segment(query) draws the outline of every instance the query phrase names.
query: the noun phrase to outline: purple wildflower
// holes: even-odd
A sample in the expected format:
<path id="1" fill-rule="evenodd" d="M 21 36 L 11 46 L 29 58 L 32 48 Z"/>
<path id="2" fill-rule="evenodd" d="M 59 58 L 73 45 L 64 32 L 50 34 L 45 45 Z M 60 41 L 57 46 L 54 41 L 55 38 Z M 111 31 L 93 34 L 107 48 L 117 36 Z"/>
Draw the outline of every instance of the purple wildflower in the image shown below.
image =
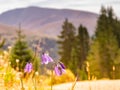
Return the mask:
<path id="1" fill-rule="evenodd" d="M 24 72 L 30 73 L 31 72 L 33 68 L 32 67 L 32 63 L 28 62 L 25 67 Z"/>
<path id="2" fill-rule="evenodd" d="M 59 63 L 64 70 L 65 68 L 65 67 L 63 63 L 61 62 L 59 62 Z"/>
<path id="3" fill-rule="evenodd" d="M 44 53 L 42 55 L 42 64 L 48 64 L 48 63 L 53 61 L 53 60 L 48 54 Z"/>
<path id="4" fill-rule="evenodd" d="M 55 67 L 54 71 L 55 69 L 55 74 L 58 76 L 63 75 L 61 74 L 65 73 L 65 67 L 63 63 L 59 62 Z"/>

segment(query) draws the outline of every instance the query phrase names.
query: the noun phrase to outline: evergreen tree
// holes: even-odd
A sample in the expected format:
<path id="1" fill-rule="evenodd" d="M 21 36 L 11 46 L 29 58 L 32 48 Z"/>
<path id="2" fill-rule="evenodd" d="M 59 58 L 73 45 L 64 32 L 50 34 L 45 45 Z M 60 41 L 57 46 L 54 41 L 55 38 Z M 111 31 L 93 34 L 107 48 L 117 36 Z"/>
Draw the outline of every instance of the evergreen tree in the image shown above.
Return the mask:
<path id="1" fill-rule="evenodd" d="M 74 74 L 78 76 L 78 75 L 79 70 L 80 72 L 78 64 L 79 62 L 77 56 L 77 49 L 75 45 L 72 49 L 71 54 L 71 61 L 69 63 L 69 67 L 72 71 Z"/>
<path id="2" fill-rule="evenodd" d="M 70 69 L 74 67 L 74 64 L 70 61 L 72 61 L 72 57 L 71 53 L 72 55 L 72 50 L 74 46 L 75 36 L 75 28 L 72 23 L 68 22 L 67 18 L 64 22 L 63 26 L 62 27 L 63 31 L 62 29 L 61 35 L 58 36 L 59 38 L 58 44 L 60 45 L 59 53 L 61 57 L 61 61 L 68 67 L 70 68 Z"/>
<path id="3" fill-rule="evenodd" d="M 112 69 L 113 69 L 113 79 L 120 79 L 120 48 L 118 51 L 118 54 L 116 58 L 115 59 L 115 64 Z"/>
<path id="4" fill-rule="evenodd" d="M 111 69 L 115 72 L 112 72 L 113 76 L 112 74 L 113 78 L 120 78 L 120 70 L 119 72 L 120 66 L 120 56 L 119 58 L 120 54 L 120 20 L 118 20 L 116 16 L 115 16 L 112 8 L 111 7 L 107 9 L 109 22 L 108 21 L 110 28 L 111 26 L 111 29 L 117 41 L 118 47 L 118 51 L 117 49 L 118 53 L 116 54 L 116 58 L 114 59 L 114 63 L 113 67 L 115 67 Z"/>
<path id="5" fill-rule="evenodd" d="M 116 37 L 119 47 L 120 49 L 120 22 L 114 14 L 112 7 L 108 7 L 110 8 L 107 8 L 107 11 L 108 23 L 111 28 L 111 29 L 113 32 L 113 33 Z"/>
<path id="6" fill-rule="evenodd" d="M 112 70 L 113 72 L 112 68 L 115 63 L 115 58 L 117 57 L 118 53 L 118 43 L 116 37 L 116 35 L 114 33 L 113 23 L 111 23 L 115 21 L 114 20 L 113 15 L 111 10 L 113 9 L 108 9 L 106 10 L 103 6 L 101 10 L 101 15 L 99 17 L 97 24 L 97 26 L 94 40 L 92 45 L 91 48 L 88 58 L 88 60 L 91 64 L 90 63 L 91 67 L 90 66 L 91 70 L 91 74 L 93 74 L 97 76 L 99 78 L 105 77 L 108 78 L 112 78 Z M 95 65 L 97 67 L 93 68 L 94 66 Z M 93 65 L 93 62 L 95 64 Z M 98 70 L 100 71 L 97 71 Z"/>
<path id="7" fill-rule="evenodd" d="M 82 70 L 83 65 L 85 62 L 86 58 L 88 54 L 89 46 L 89 35 L 87 31 L 87 28 L 81 25 L 80 25 L 78 29 L 77 42 L 77 52 L 78 62 L 79 60 L 78 65 L 81 70 Z"/>
<path id="8" fill-rule="evenodd" d="M 96 40 L 94 40 L 91 45 L 90 48 L 87 58 L 87 60 L 89 64 L 90 75 L 93 76 L 97 77 L 98 79 L 103 77 L 102 76 L 101 73 L 102 75 L 101 71 L 102 67 L 100 63 L 101 63 L 101 58 L 99 54 L 100 54 L 100 53 L 99 49 L 100 51 L 99 46 L 99 42 Z"/>
<path id="9" fill-rule="evenodd" d="M 33 62 L 31 61 L 32 57 L 32 52 L 30 48 L 29 50 L 29 48 L 26 41 L 25 42 L 25 37 L 22 33 L 20 26 L 19 29 L 17 32 L 17 39 L 15 43 L 12 47 L 10 55 L 11 66 L 15 69 L 17 68 L 21 71 L 23 71 L 25 66 L 28 61 L 29 61 Z"/>
<path id="10" fill-rule="evenodd" d="M 116 37 L 116 38 L 120 49 L 120 19 L 119 21 L 116 17 L 113 22 L 112 20 L 113 25 L 113 29 L 114 31 L 113 32 Z"/>

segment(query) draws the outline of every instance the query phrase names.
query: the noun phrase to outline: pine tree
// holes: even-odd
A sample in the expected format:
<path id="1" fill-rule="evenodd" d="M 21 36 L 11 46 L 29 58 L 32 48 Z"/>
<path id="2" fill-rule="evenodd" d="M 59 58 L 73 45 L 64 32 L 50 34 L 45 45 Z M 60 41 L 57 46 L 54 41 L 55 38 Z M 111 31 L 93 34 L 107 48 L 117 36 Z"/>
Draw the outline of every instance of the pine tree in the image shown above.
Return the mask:
<path id="1" fill-rule="evenodd" d="M 58 36 L 59 38 L 58 44 L 60 45 L 59 49 L 59 53 L 61 57 L 61 61 L 65 63 L 64 64 L 68 67 L 72 68 L 73 67 L 73 63 L 71 66 L 72 61 L 71 63 L 72 57 L 72 55 L 71 55 L 73 47 L 74 47 L 75 35 L 75 28 L 72 23 L 68 22 L 67 18 L 64 22 L 63 26 L 62 27 L 63 31 L 62 29 L 61 35 Z"/>
<path id="2" fill-rule="evenodd" d="M 24 68 L 27 62 L 29 61 L 33 62 L 31 61 L 32 57 L 32 52 L 30 48 L 29 50 L 29 48 L 26 41 L 25 42 L 25 37 L 22 33 L 20 26 L 19 29 L 17 32 L 17 38 L 15 43 L 12 47 L 10 55 L 11 66 L 15 69 L 17 68 L 18 69 L 21 71 L 23 71 Z"/>
<path id="3" fill-rule="evenodd" d="M 77 55 L 78 59 L 79 63 L 78 61 L 79 64 L 78 65 L 81 70 L 82 70 L 83 64 L 85 63 L 87 55 L 88 55 L 89 45 L 89 35 L 87 31 L 87 28 L 81 25 L 80 25 L 78 29 L 77 42 Z"/>
<path id="4" fill-rule="evenodd" d="M 112 68 L 115 63 L 115 59 L 117 56 L 119 48 L 118 47 L 118 43 L 116 37 L 117 36 L 113 33 L 115 29 L 113 27 L 114 18 L 113 17 L 112 11 L 109 11 L 112 9 L 108 9 L 106 10 L 103 6 L 101 10 L 101 15 L 99 17 L 97 24 L 97 26 L 94 40 L 88 57 L 88 61 L 92 64 L 89 65 L 91 65 L 90 69 L 91 67 L 91 74 L 93 74 L 97 76 L 99 78 L 105 77 L 108 78 L 112 78 L 112 70 L 113 72 Z M 97 67 L 93 68 L 94 66 L 95 65 Z M 93 61 L 94 63 L 94 65 L 93 65 Z M 100 71 L 97 71 L 98 70 Z"/>
<path id="5" fill-rule="evenodd" d="M 120 20 L 117 19 L 117 16 L 114 20 L 113 22 L 112 20 L 113 25 L 113 29 L 114 31 L 113 32 L 116 37 L 119 47 L 120 49 Z"/>
<path id="6" fill-rule="evenodd" d="M 112 7 L 108 7 L 110 8 L 107 8 L 107 16 L 109 20 L 108 23 L 111 28 L 113 32 L 113 33 L 116 37 L 119 47 L 120 49 L 120 22 L 114 14 Z"/>
<path id="7" fill-rule="evenodd" d="M 113 77 L 114 78 L 120 78 L 120 70 L 119 72 L 120 66 L 120 56 L 119 58 L 120 54 L 120 20 L 118 20 L 113 11 L 112 7 L 109 7 L 107 10 L 108 13 L 109 25 L 110 26 L 115 37 L 117 41 L 118 47 L 117 51 L 119 52 L 116 54 L 116 58 L 114 60 L 114 64 L 113 67 L 115 68 L 112 68 L 113 72 L 112 71 Z"/>
<path id="8" fill-rule="evenodd" d="M 100 50 L 99 47 L 99 42 L 97 40 L 93 40 L 92 44 L 91 44 L 89 52 L 87 58 L 88 64 L 89 62 L 90 75 L 93 76 L 97 77 L 98 79 L 103 77 L 102 76 L 101 73 L 102 75 L 101 71 L 102 67 L 100 63 L 101 63 L 100 51 L 98 50 Z"/>

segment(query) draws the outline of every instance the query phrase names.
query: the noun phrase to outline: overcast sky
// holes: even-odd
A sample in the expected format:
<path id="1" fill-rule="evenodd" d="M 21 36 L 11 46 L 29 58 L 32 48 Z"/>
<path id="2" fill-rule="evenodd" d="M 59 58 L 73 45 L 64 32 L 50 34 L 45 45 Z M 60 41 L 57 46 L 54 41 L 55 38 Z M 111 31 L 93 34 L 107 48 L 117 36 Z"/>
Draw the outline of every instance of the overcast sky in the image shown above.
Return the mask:
<path id="1" fill-rule="evenodd" d="M 0 0 L 0 13 L 4 12 L 8 10 L 18 8 L 32 6 L 46 7 L 51 8 L 67 9 L 71 9 L 82 10 L 93 12 L 98 13 L 100 12 L 100 9 L 102 5 L 106 7 L 108 6 L 112 6 L 116 15 L 120 18 L 120 0 Z"/>

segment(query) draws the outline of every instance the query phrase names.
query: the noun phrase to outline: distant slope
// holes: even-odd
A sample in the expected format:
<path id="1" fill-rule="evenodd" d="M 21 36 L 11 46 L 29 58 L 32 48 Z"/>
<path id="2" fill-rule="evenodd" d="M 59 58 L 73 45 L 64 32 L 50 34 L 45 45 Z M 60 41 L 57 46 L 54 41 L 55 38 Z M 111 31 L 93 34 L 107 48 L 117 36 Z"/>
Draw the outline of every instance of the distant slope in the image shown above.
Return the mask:
<path id="1" fill-rule="evenodd" d="M 7 39 L 10 39 L 8 41 L 11 39 L 15 38 L 16 34 L 16 31 L 20 28 L 12 26 L 3 24 L 0 23 L 0 35 L 3 35 L 1 36 Z M 22 29 L 23 32 L 26 36 L 28 33 L 26 30 Z M 32 32 L 29 32 L 30 35 Z"/>
<path id="2" fill-rule="evenodd" d="M 0 23 L 0 35 L 2 35 L 5 39 L 6 37 L 9 38 L 11 37 L 11 39 L 13 35 L 11 34 L 15 34 L 15 32 L 16 28 L 12 27 L 13 26 L 5 25 Z"/>
<path id="3" fill-rule="evenodd" d="M 66 18 L 76 26 L 77 29 L 80 24 L 81 24 L 85 25 L 88 29 L 90 35 L 92 35 L 94 32 L 96 24 L 96 19 L 97 21 L 98 16 L 97 14 L 83 11 L 72 10 L 64 9 L 51 9 L 47 8 L 31 7 L 26 7 L 28 8 L 23 8 L 11 10 L 3 13 L 0 16 L 0 23 L 5 24 L 10 26 L 18 27 L 18 24 L 21 23 L 23 29 L 31 31 L 34 34 L 40 36 L 38 35 L 53 37 L 57 37 L 57 36 L 60 32 L 62 30 L 62 26 L 63 22 L 65 19 Z"/>
<path id="4" fill-rule="evenodd" d="M 59 56 L 58 56 L 57 52 L 58 48 L 57 47 L 56 40 L 55 39 L 50 37 L 51 38 L 44 37 L 40 35 L 38 36 L 35 35 L 37 34 L 31 31 L 27 32 L 29 31 L 27 30 L 22 29 L 22 33 L 26 36 L 25 39 L 30 47 L 33 48 L 33 43 L 36 44 L 37 44 L 38 41 L 41 40 L 41 45 L 40 46 L 42 49 L 42 51 L 47 51 L 45 50 L 49 51 L 49 52 L 53 59 L 58 59 Z M 17 33 L 16 32 L 19 28 L 18 27 L 16 28 L 8 25 L 2 24 L 0 22 L 0 40 L 4 38 L 5 40 L 6 38 L 6 41 L 3 48 L 6 49 L 9 47 L 7 46 L 13 45 L 15 42 L 16 37 L 17 39 Z M 43 38 L 40 38 L 41 37 Z"/>

